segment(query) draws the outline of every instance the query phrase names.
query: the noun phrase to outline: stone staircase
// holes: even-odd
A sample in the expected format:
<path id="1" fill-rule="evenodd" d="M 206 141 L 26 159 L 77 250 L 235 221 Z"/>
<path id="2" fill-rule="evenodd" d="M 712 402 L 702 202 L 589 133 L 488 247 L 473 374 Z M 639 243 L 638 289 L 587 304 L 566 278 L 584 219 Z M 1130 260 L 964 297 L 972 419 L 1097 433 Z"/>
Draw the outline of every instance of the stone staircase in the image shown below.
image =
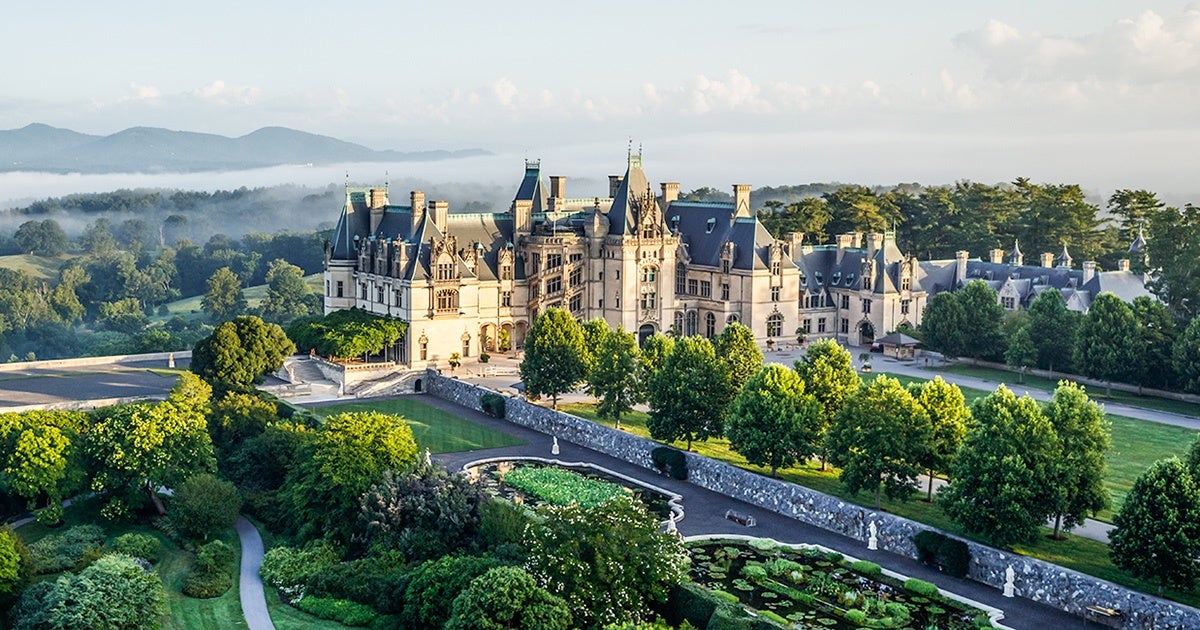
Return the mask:
<path id="1" fill-rule="evenodd" d="M 281 388 L 276 394 L 284 397 L 312 395 L 324 398 L 337 397 L 339 390 L 338 384 L 327 379 L 319 367 L 306 357 L 290 357 L 285 360 L 284 366 L 275 374 L 281 379 L 289 382 L 293 385 Z"/>

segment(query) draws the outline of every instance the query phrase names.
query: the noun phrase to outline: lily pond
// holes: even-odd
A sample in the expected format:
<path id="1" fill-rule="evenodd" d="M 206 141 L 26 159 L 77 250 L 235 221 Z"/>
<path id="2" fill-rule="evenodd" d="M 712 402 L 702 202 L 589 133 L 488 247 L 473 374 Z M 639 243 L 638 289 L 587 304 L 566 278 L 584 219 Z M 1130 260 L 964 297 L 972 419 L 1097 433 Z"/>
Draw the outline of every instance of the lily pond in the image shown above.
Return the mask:
<path id="1" fill-rule="evenodd" d="M 487 490 L 502 498 L 533 507 L 543 503 L 558 505 L 577 503 L 585 507 L 593 507 L 612 497 L 625 494 L 635 497 L 653 514 L 665 520 L 671 515 L 670 496 L 654 490 L 590 468 L 572 467 L 536 461 L 505 460 L 484 463 L 468 468 L 468 473 L 479 480 Z"/>
<path id="2" fill-rule="evenodd" d="M 901 628 L 954 630 L 992 627 L 986 612 L 941 595 L 933 584 L 917 580 L 900 581 L 882 574 L 878 565 L 867 562 L 846 563 L 840 554 L 780 546 L 768 541 L 703 540 L 686 544 L 692 557 L 691 576 L 695 582 L 718 593 L 722 597 L 754 609 L 778 621 L 782 619 L 794 627 L 842 629 L 869 628 Z"/>

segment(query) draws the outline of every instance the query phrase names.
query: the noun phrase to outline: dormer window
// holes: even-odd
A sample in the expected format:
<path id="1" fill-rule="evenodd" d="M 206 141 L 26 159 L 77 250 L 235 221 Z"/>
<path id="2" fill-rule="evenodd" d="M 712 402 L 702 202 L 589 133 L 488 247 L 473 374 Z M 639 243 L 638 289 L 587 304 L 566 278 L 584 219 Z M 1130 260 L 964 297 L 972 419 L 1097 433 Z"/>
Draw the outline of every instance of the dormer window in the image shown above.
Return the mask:
<path id="1" fill-rule="evenodd" d="M 831 278 L 831 285 L 836 286 L 838 285 L 841 279 L 841 271 L 834 273 Z"/>
<path id="2" fill-rule="evenodd" d="M 819 286 L 823 284 L 823 276 L 822 272 L 818 271 L 819 272 L 815 272 L 815 278 L 816 282 Z"/>
<path id="3" fill-rule="evenodd" d="M 845 286 L 848 287 L 852 287 L 855 277 L 856 277 L 854 273 L 850 273 L 846 275 Z"/>
<path id="4" fill-rule="evenodd" d="M 715 228 L 716 224 L 716 218 L 709 218 L 706 223 L 706 234 L 711 234 Z"/>

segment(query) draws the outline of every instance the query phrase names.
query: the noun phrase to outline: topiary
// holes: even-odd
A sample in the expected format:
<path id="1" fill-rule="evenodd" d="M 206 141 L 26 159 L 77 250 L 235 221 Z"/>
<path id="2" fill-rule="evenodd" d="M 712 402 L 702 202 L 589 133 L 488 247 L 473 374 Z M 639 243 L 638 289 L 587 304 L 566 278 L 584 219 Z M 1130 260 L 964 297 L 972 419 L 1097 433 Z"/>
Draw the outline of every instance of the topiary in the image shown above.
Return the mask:
<path id="1" fill-rule="evenodd" d="M 651 459 L 657 469 L 677 480 L 686 480 L 688 476 L 688 472 L 686 456 L 679 450 L 664 446 L 654 448 L 651 452 Z"/>
<path id="2" fill-rule="evenodd" d="M 151 535 L 130 532 L 122 535 L 113 540 L 110 545 L 111 551 L 146 560 L 152 563 L 158 562 L 161 551 L 161 542 L 159 538 Z"/>
<path id="3" fill-rule="evenodd" d="M 506 401 L 504 397 L 498 394 L 492 393 L 484 393 L 480 399 L 480 404 L 482 411 L 495 418 L 500 419 L 504 419 L 506 415 Z"/>
<path id="4" fill-rule="evenodd" d="M 906 590 L 917 595 L 928 596 L 938 595 L 940 591 L 936 585 L 916 578 L 909 578 L 903 585 Z"/>
<path id="5" fill-rule="evenodd" d="M 881 566 L 872 562 L 859 560 L 851 563 L 850 568 L 855 571 L 864 575 L 872 577 L 876 577 L 882 574 Z"/>

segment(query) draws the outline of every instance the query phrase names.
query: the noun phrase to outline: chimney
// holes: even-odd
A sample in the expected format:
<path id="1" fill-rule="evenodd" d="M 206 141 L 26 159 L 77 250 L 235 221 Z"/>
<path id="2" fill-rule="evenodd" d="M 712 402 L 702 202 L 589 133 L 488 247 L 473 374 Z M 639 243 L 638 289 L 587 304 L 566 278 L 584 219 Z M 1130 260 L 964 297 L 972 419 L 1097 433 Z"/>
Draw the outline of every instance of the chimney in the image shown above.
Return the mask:
<path id="1" fill-rule="evenodd" d="M 989 250 L 989 259 L 991 263 L 996 264 L 1002 264 L 1004 261 L 1004 250 L 998 248 L 994 248 Z"/>
<path id="2" fill-rule="evenodd" d="M 368 200 L 368 204 L 370 212 L 370 233 L 374 234 L 378 228 L 382 220 L 387 202 L 387 194 L 386 189 L 371 188 L 369 192 Z"/>
<path id="3" fill-rule="evenodd" d="M 428 201 L 428 210 L 432 215 L 434 223 L 443 234 L 447 231 L 448 219 L 448 201 L 442 200 Z"/>
<path id="4" fill-rule="evenodd" d="M 873 258 L 875 254 L 883 248 L 884 240 L 884 235 L 881 233 L 869 233 L 867 236 L 867 255 L 869 258 Z"/>
<path id="5" fill-rule="evenodd" d="M 859 232 L 851 232 L 852 238 L 852 242 L 851 247 L 857 249 L 861 249 L 863 245 L 863 233 Z"/>
<path id="6" fill-rule="evenodd" d="M 1041 266 L 1046 268 L 1050 268 L 1054 267 L 1054 254 L 1047 252 L 1040 255 L 1040 260 Z"/>
<path id="7" fill-rule="evenodd" d="M 566 176 L 550 176 L 550 196 L 557 199 L 565 198 L 565 194 Z"/>
<path id="8" fill-rule="evenodd" d="M 662 196 L 662 201 L 664 208 L 672 202 L 678 199 L 680 183 L 676 182 L 665 182 L 661 184 Z"/>
<path id="9" fill-rule="evenodd" d="M 515 200 L 513 205 L 514 219 L 514 231 L 524 233 L 530 233 L 532 229 L 532 200 Z"/>
<path id="10" fill-rule="evenodd" d="M 835 241 L 837 249 L 836 262 L 840 264 L 841 261 L 846 249 L 853 248 L 854 234 L 852 233 L 838 234 Z"/>
<path id="11" fill-rule="evenodd" d="M 963 286 L 966 282 L 967 266 L 967 262 L 969 254 L 966 250 L 960 250 L 955 252 L 955 287 Z"/>
<path id="12" fill-rule="evenodd" d="M 410 191 L 410 198 L 413 216 L 412 223 L 414 232 L 424 219 L 425 203 L 425 196 L 423 191 Z"/>
<path id="13" fill-rule="evenodd" d="M 1120 259 L 1117 263 L 1117 271 L 1130 272 L 1130 259 Z"/>
<path id="14" fill-rule="evenodd" d="M 615 197 L 623 179 L 623 175 L 609 175 L 609 198 Z"/>
<path id="15" fill-rule="evenodd" d="M 734 217 L 752 217 L 750 209 L 750 192 L 751 186 L 747 184 L 733 184 L 734 196 L 734 202 L 735 208 Z"/>
<path id="16" fill-rule="evenodd" d="M 790 244 L 790 253 L 793 259 L 794 260 L 798 260 L 802 251 L 805 232 L 792 232 L 789 234 Z"/>
<path id="17" fill-rule="evenodd" d="M 1081 285 L 1090 282 L 1096 275 L 1096 261 L 1084 261 L 1082 264 L 1082 268 L 1083 272 Z"/>

